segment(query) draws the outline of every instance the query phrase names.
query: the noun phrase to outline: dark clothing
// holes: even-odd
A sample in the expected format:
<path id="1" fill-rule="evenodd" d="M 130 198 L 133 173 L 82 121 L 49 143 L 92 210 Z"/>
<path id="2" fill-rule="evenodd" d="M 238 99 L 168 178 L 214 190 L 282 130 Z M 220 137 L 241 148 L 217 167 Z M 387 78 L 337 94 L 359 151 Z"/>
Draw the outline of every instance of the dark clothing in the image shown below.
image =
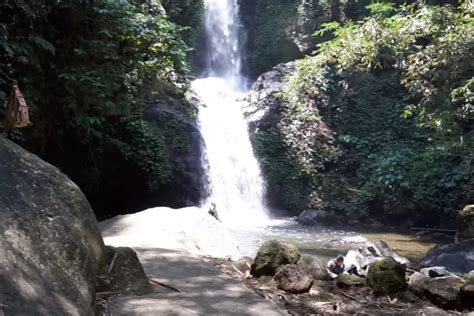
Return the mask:
<path id="1" fill-rule="evenodd" d="M 345 270 L 345 265 L 343 264 L 339 266 L 340 265 L 337 265 L 335 260 L 329 262 L 327 267 L 330 272 L 335 274 L 337 275 L 342 274 Z"/>

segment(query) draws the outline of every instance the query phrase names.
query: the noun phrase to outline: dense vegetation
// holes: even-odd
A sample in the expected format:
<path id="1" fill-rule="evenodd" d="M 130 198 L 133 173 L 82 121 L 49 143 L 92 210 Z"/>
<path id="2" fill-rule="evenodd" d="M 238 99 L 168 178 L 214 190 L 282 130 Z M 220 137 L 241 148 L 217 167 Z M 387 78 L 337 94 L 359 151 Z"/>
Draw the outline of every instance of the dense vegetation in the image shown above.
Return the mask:
<path id="1" fill-rule="evenodd" d="M 279 124 L 268 130 L 257 133 L 255 143 L 271 188 L 277 188 L 281 192 L 279 204 L 296 211 L 308 207 L 320 208 L 357 218 L 375 215 L 409 219 L 414 222 L 437 224 L 444 218 L 452 218 L 456 211 L 474 199 L 473 185 L 474 131 L 473 91 L 474 87 L 474 26 L 472 3 L 466 1 L 459 6 L 414 4 L 399 7 L 389 2 L 375 3 L 369 6 L 371 14 L 357 22 L 333 23 L 325 24 L 317 36 L 333 35 L 333 39 L 319 45 L 317 55 L 303 59 L 298 65 L 298 70 L 281 96 L 283 107 Z"/>
<path id="2" fill-rule="evenodd" d="M 194 118 L 196 110 L 186 99 L 188 64 L 187 60 L 188 46 L 196 41 L 192 32 L 170 21 L 188 19 L 194 24 L 202 8 L 202 1 L 193 1 L 192 14 L 186 11 L 188 4 L 166 3 L 169 13 L 169 20 L 161 4 L 146 0 L 118 1 L 109 0 L 95 1 L 47 1 L 31 2 L 19 0 L 9 0 L 0 3 L 0 105 L 5 105 L 12 80 L 17 80 L 30 107 L 33 124 L 29 128 L 8 132 L 11 138 L 60 168 L 78 183 L 99 210 L 114 208 L 116 212 L 136 207 L 145 192 L 158 192 L 173 180 L 175 169 L 171 156 L 174 152 L 186 150 L 188 138 L 178 123 L 168 119 L 160 122 L 158 128 L 147 123 L 141 118 L 147 102 L 159 103 L 189 118 Z"/>

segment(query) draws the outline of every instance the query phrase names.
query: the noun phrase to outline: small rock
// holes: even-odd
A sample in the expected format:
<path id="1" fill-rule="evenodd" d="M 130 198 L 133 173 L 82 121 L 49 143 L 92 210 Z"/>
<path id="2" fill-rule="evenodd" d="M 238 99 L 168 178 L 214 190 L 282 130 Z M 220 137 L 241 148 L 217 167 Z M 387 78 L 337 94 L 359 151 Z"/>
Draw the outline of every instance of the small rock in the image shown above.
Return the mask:
<path id="1" fill-rule="evenodd" d="M 335 279 L 335 283 L 338 287 L 346 289 L 353 287 L 362 287 L 367 285 L 366 279 L 354 275 L 346 274 L 341 274 Z"/>
<path id="2" fill-rule="evenodd" d="M 326 267 L 320 259 L 314 256 L 303 254 L 298 262 L 298 266 L 299 265 L 306 269 L 311 276 L 312 276 L 314 280 L 328 280 L 329 276 Z"/>
<path id="3" fill-rule="evenodd" d="M 286 265 L 279 269 L 274 278 L 277 283 L 277 288 L 293 294 L 300 294 L 309 292 L 313 283 L 313 279 L 306 269 L 298 265 L 290 264 Z"/>
<path id="4" fill-rule="evenodd" d="M 474 271 L 472 271 L 467 275 L 466 279 L 465 284 L 462 286 L 460 294 L 461 302 L 464 308 L 468 308 L 469 309 L 474 308 Z"/>
<path id="5" fill-rule="evenodd" d="M 248 271 L 250 271 L 253 260 L 251 257 L 245 256 L 243 257 L 242 257 L 237 261 L 234 264 L 235 267 L 241 272 L 245 274 Z"/>
<path id="6" fill-rule="evenodd" d="M 273 240 L 266 242 L 261 246 L 251 267 L 251 274 L 256 277 L 265 276 L 274 276 L 278 268 L 284 265 L 289 264 L 296 264 L 301 256 L 296 246 L 289 244 L 283 243 Z"/>
<path id="7" fill-rule="evenodd" d="M 151 293 L 153 289 L 134 250 L 127 247 L 121 247 L 117 248 L 106 246 L 108 262 L 106 274 L 98 276 L 96 290 L 98 292 L 118 292 L 123 294 L 138 295 L 143 295 Z"/>
<path id="8" fill-rule="evenodd" d="M 407 283 L 405 278 L 406 270 L 405 266 L 399 263 L 392 258 L 388 257 L 384 259 L 374 263 L 370 267 L 368 273 L 368 283 L 376 295 L 387 295 L 394 294 L 407 288 Z"/>
<path id="9" fill-rule="evenodd" d="M 428 299 L 433 303 L 438 306 L 445 309 L 452 309 L 459 306 L 461 288 L 464 283 L 463 279 L 455 276 L 448 276 L 431 278 L 421 273 L 416 272 L 410 277 L 409 286 L 409 290 L 419 296 Z"/>
<path id="10" fill-rule="evenodd" d="M 432 267 L 428 268 L 424 268 L 419 271 L 426 276 L 431 277 L 429 278 L 434 278 L 446 276 L 455 276 L 455 275 L 448 271 L 443 267 Z"/>

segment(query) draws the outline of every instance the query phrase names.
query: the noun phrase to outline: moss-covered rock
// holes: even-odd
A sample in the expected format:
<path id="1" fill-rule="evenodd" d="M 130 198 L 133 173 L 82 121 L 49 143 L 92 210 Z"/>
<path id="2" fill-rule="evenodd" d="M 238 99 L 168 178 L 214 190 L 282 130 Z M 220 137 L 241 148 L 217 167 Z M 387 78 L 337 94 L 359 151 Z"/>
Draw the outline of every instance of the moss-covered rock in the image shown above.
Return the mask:
<path id="1" fill-rule="evenodd" d="M 471 271 L 466 278 L 465 284 L 461 287 L 460 296 L 463 307 L 468 308 L 474 308 L 474 271 Z"/>
<path id="2" fill-rule="evenodd" d="M 371 265 L 369 269 L 367 278 L 369 286 L 370 286 L 376 295 L 386 295 L 393 294 L 406 289 L 408 285 L 406 279 L 406 268 L 401 264 L 396 261 L 392 257 L 388 257 Z"/>
<path id="3" fill-rule="evenodd" d="M 284 265 L 289 264 L 296 264 L 301 256 L 296 246 L 289 244 L 281 243 L 275 240 L 271 240 L 264 243 L 259 250 L 256 257 L 254 262 L 251 267 L 251 274 L 256 277 L 265 276 L 274 276 L 278 268 Z"/>
<path id="4" fill-rule="evenodd" d="M 336 278 L 335 283 L 336 285 L 341 288 L 346 289 L 353 287 L 362 287 L 367 285 L 366 279 L 354 275 L 346 274 L 341 274 Z"/>
<path id="5" fill-rule="evenodd" d="M 464 209 L 459 212 L 458 217 L 458 230 L 457 235 L 456 237 L 457 241 L 461 241 L 474 238 L 474 205 L 467 205 Z"/>

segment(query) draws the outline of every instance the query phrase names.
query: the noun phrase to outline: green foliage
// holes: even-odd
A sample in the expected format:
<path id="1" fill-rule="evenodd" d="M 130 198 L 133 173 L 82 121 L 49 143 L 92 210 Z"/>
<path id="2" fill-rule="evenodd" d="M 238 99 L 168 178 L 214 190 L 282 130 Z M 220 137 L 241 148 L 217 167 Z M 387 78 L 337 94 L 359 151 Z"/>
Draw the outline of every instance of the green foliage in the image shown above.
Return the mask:
<path id="1" fill-rule="evenodd" d="M 42 5 L 17 0 L 0 3 L 0 103 L 4 104 L 9 91 L 11 80 L 17 79 L 31 110 L 33 125 L 15 136 L 18 141 L 50 161 L 61 161 L 61 166 L 66 172 L 75 165 L 61 158 L 62 149 L 77 141 L 76 148 L 91 148 L 82 153 L 89 169 L 75 179 L 81 183 L 87 183 L 94 193 L 101 190 L 99 180 L 112 160 L 125 161 L 147 175 L 150 189 L 170 181 L 173 170 L 169 152 L 176 150 L 185 150 L 183 133 L 169 132 L 169 124 L 159 128 L 151 128 L 141 118 L 146 103 L 171 97 L 178 100 L 175 110 L 186 115 L 194 115 L 194 109 L 185 101 L 188 47 L 181 37 L 183 29 L 167 19 L 153 6 L 139 0 L 121 1 L 48 1 Z"/>
<path id="2" fill-rule="evenodd" d="M 279 160 L 279 175 L 271 170 L 263 168 L 266 173 L 271 172 L 282 191 L 288 190 L 285 173 L 294 175 L 296 184 L 292 183 L 292 187 L 304 189 L 291 193 L 284 203 L 299 208 L 316 207 L 357 217 L 378 214 L 417 218 L 422 217 L 427 223 L 446 213 L 452 217 L 453 211 L 472 200 L 472 163 L 474 156 L 472 132 L 474 26 L 471 14 L 463 8 L 455 9 L 448 6 L 410 5 L 396 8 L 389 3 L 376 3 L 369 7 L 374 14 L 357 22 L 327 23 L 317 35 L 333 34 L 334 39 L 319 45 L 319 54 L 299 61 L 297 74 L 293 77 L 282 96 L 284 100 L 278 134 L 284 146 L 278 157 L 292 157 Z"/>

